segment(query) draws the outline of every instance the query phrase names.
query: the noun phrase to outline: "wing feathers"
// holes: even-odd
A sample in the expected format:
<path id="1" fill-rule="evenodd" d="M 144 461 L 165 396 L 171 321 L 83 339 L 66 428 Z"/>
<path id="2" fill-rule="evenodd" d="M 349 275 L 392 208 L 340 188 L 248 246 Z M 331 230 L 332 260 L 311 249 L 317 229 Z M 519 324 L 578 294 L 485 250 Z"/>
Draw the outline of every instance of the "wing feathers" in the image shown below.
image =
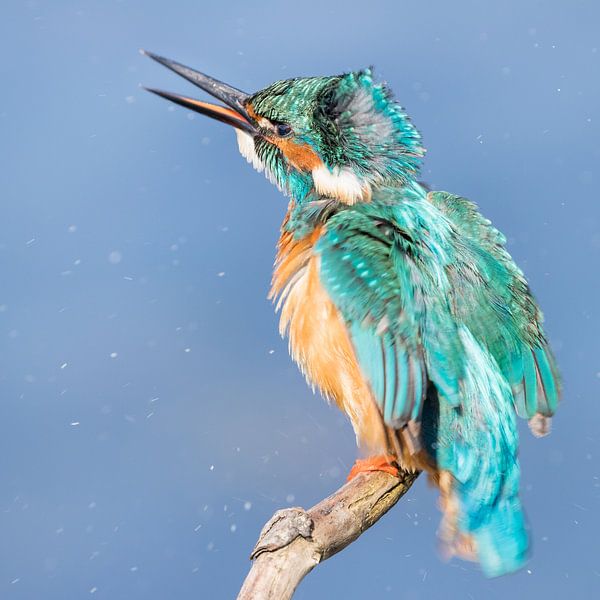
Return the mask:
<path id="1" fill-rule="evenodd" d="M 558 377 L 554 366 L 552 356 L 549 357 L 549 350 L 546 348 L 536 348 L 533 352 L 535 362 L 540 381 L 541 395 L 543 399 L 545 410 L 539 410 L 543 415 L 550 416 L 555 412 L 558 402 Z"/>
<path id="2" fill-rule="evenodd" d="M 560 387 L 560 381 L 554 364 L 554 360 L 547 346 L 537 346 L 533 348 L 525 346 L 519 354 L 513 358 L 510 376 L 513 386 L 513 397 L 516 411 L 518 415 L 524 418 L 531 419 L 538 415 L 545 417 L 551 417 L 557 409 Z"/>

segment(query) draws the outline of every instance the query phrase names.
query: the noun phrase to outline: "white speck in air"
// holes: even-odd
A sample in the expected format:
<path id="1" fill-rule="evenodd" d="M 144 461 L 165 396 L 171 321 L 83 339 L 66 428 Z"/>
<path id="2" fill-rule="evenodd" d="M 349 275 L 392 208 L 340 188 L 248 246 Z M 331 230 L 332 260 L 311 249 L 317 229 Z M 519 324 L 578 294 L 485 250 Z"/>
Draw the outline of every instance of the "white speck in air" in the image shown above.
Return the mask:
<path id="1" fill-rule="evenodd" d="M 235 533 L 237 529 L 237 525 L 236 524 L 232 524 L 230 527 L 230 531 L 231 533 Z"/>
<path id="2" fill-rule="evenodd" d="M 68 231 L 69 233 L 73 233 L 77 231 L 77 226 L 73 224 L 68 227 Z"/>
<path id="3" fill-rule="evenodd" d="M 250 501 L 246 501 L 243 506 L 244 510 L 246 511 L 250 511 L 252 507 L 252 503 Z"/>
<path id="4" fill-rule="evenodd" d="M 78 421 L 74 421 L 69 424 L 72 426 L 79 426 L 80 424 L 80 422 Z"/>
<path id="5" fill-rule="evenodd" d="M 292 503 L 295 501 L 295 497 L 294 494 L 288 494 L 286 497 L 286 502 L 288 503 Z"/>
<path id="6" fill-rule="evenodd" d="M 119 250 L 114 250 L 109 253 L 108 257 L 108 261 L 112 264 L 119 264 L 122 260 L 122 254 Z"/>
<path id="7" fill-rule="evenodd" d="M 220 271 L 217 275 L 219 276 L 217 277 L 223 277 L 225 276 L 225 272 L 223 271 L 221 273 Z"/>
<path id="8" fill-rule="evenodd" d="M 61 364 L 60 368 L 63 369 L 65 369 L 68 365 L 68 363 L 67 362 L 63 362 L 65 363 Z"/>
<path id="9" fill-rule="evenodd" d="M 110 358 L 115 359 L 118 357 L 118 353 L 117 352 L 113 352 L 111 353 L 110 354 Z"/>

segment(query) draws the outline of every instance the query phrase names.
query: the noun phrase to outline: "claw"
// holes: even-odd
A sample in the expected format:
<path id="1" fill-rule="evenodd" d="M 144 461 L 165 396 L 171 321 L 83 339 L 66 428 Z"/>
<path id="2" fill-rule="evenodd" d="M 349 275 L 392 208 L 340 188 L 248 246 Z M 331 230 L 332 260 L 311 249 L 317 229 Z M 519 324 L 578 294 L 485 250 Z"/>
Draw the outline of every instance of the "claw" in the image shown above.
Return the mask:
<path id="1" fill-rule="evenodd" d="M 351 481 L 355 477 L 361 472 L 378 471 L 386 472 L 395 477 L 399 477 L 399 470 L 395 457 L 391 455 L 380 455 L 363 459 L 357 459 L 354 465 L 348 474 L 347 481 Z"/>

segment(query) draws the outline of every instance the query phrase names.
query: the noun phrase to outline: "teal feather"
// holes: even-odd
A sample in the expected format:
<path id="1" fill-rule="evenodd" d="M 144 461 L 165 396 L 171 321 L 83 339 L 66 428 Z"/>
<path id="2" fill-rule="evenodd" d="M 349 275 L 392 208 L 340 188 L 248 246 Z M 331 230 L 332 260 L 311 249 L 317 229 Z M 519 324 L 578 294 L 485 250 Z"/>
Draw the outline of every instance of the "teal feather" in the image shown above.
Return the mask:
<path id="1" fill-rule="evenodd" d="M 525 351 L 523 354 L 523 373 L 524 389 L 526 413 L 529 418 L 533 417 L 537 408 L 537 383 L 535 362 L 532 353 Z"/>
<path id="2" fill-rule="evenodd" d="M 553 365 L 553 359 L 548 348 L 537 347 L 533 351 L 536 363 L 536 367 L 541 380 L 541 390 L 542 402 L 538 402 L 538 412 L 546 416 L 551 416 L 557 408 L 558 400 L 557 374 Z"/>

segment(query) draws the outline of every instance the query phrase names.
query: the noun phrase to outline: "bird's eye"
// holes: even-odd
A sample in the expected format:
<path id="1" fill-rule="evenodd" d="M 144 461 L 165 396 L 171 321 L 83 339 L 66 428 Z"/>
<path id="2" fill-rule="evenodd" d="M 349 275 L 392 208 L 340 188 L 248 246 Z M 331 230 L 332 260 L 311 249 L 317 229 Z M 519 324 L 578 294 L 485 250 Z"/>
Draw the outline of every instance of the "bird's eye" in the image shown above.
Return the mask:
<path id="1" fill-rule="evenodd" d="M 285 123 L 278 123 L 275 125 L 276 131 L 278 136 L 283 137 L 285 137 L 291 134 L 292 130 L 291 126 Z"/>

